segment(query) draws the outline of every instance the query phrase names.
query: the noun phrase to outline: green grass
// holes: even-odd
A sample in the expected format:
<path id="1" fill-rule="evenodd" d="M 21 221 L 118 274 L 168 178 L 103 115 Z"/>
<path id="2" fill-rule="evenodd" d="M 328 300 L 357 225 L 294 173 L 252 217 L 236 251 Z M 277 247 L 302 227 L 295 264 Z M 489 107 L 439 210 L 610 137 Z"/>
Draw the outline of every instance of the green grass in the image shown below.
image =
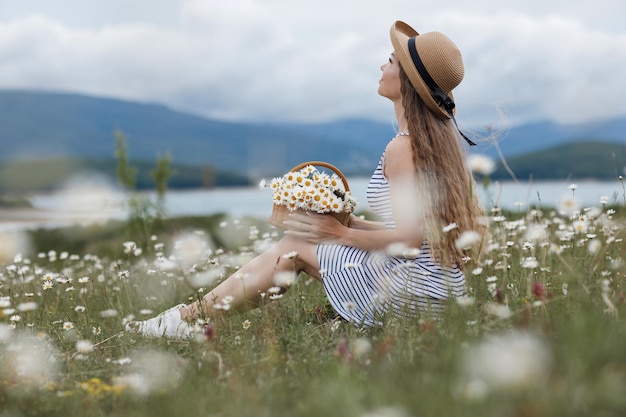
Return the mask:
<path id="1" fill-rule="evenodd" d="M 198 298 L 207 290 L 190 287 L 191 268 L 202 272 L 220 266 L 231 272 L 277 235 L 258 223 L 222 219 L 175 219 L 158 227 L 137 255 L 124 253 L 123 242 L 132 238 L 122 230 L 69 229 L 36 233 L 32 253 L 6 258 L 0 271 L 0 416 L 50 415 L 115 416 L 490 416 L 617 416 L 626 414 L 626 330 L 624 300 L 624 208 L 618 206 L 615 213 L 604 208 L 585 210 L 574 219 L 546 209 L 519 215 L 492 213 L 490 249 L 481 260 L 472 260 L 467 272 L 469 287 L 467 304 L 452 301 L 438 321 L 426 316 L 412 319 L 387 318 L 383 327 L 363 331 L 335 318 L 320 285 L 304 275 L 283 297 L 251 312 L 218 318 L 210 323 L 210 337 L 201 333 L 192 341 L 147 340 L 119 332 L 130 317 L 148 317 L 174 304 Z M 52 274 L 54 286 L 46 291 L 42 287 L 44 275 Z M 77 342 L 85 339 L 94 347 L 78 353 Z M 184 237 L 193 237 L 186 253 L 179 250 Z M 533 232 L 534 242 L 528 234 L 533 225 L 542 225 L 543 233 Z M 205 234 L 183 234 L 199 230 L 210 232 Z"/>

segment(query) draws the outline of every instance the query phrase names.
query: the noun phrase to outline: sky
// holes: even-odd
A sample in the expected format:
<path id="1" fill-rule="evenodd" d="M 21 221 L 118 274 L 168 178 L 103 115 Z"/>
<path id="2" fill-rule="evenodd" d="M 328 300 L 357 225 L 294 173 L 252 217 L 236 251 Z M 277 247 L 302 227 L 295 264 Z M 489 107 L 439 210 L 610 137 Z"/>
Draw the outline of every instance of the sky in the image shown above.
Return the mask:
<path id="1" fill-rule="evenodd" d="M 438 30 L 449 36 L 461 50 L 465 65 L 465 79 L 454 92 L 459 124 L 467 126 L 512 126 L 532 122 L 578 123 L 626 115 L 626 22 L 626 1 L 620 0 L 487 0 L 430 2 L 397 0 L 0 0 L 0 89 L 38 89 L 76 93 L 162 104 L 177 110 L 217 119 L 263 122 L 318 122 L 350 117 L 368 118 L 393 123 L 393 109 L 388 100 L 377 95 L 380 68 L 392 51 L 388 30 L 395 20 L 404 20 L 421 33 Z"/>

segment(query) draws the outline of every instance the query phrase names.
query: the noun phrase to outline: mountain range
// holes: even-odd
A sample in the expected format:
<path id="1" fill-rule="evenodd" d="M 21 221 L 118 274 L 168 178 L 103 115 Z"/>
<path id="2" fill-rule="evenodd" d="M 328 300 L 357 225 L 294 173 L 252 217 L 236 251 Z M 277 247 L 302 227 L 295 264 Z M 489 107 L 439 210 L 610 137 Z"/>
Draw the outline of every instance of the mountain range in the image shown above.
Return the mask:
<path id="1" fill-rule="evenodd" d="M 174 163 L 196 166 L 203 166 L 256 178 L 278 175 L 301 162 L 309 160 L 323 160 L 339 166 L 346 175 L 359 175 L 371 172 L 386 144 L 395 133 L 392 124 L 365 119 L 345 119 L 322 123 L 255 123 L 215 120 L 177 111 L 160 104 L 138 102 L 68 93 L 16 90 L 0 90 L 0 162 L 57 158 L 102 159 L 113 159 L 115 152 L 114 130 L 120 130 L 127 139 L 130 161 L 153 161 L 161 155 L 170 154 Z M 541 122 L 516 126 L 497 132 L 499 149 L 506 159 L 544 150 L 559 145 L 581 142 L 604 142 L 626 145 L 626 117 L 577 124 L 563 125 L 551 122 Z M 494 143 L 479 140 L 479 145 L 468 151 L 497 156 L 498 151 Z M 485 131 L 474 132 L 479 138 L 488 135 Z"/>

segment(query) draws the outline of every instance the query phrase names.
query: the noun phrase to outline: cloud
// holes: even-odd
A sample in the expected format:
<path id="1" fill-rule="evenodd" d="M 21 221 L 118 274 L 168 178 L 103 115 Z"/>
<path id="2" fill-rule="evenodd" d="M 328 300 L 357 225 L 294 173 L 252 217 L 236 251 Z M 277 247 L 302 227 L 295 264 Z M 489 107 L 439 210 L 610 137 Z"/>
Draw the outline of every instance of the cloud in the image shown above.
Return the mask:
<path id="1" fill-rule="evenodd" d="M 195 0 L 166 3 L 170 17 L 151 11 L 143 22 L 138 9 L 130 10 L 135 19 L 122 20 L 117 0 L 111 0 L 102 10 L 102 21 L 83 25 L 76 24 L 78 8 L 70 24 L 63 20 L 63 15 L 24 14 L 0 24 L 0 88 L 34 88 L 69 91 L 160 103 L 206 116 L 229 119 L 314 121 L 348 117 L 370 117 L 389 122 L 393 116 L 390 104 L 376 95 L 380 69 L 391 51 L 387 33 L 392 21 L 401 16 L 421 31 L 440 30 L 449 35 L 463 51 L 467 77 L 455 93 L 460 123 L 479 125 L 499 122 L 498 108 L 503 108 L 511 124 L 533 120 L 550 119 L 566 123 L 624 114 L 619 100 L 626 92 L 626 85 L 618 77 L 626 63 L 626 32 L 608 24 L 604 29 L 597 23 L 602 17 L 594 11 L 587 22 L 582 17 L 585 11 L 571 6 L 562 12 L 550 3 L 543 14 L 536 13 L 538 1 L 531 0 L 514 9 L 505 9 L 492 0 L 483 0 L 468 7 L 452 0 L 450 7 L 416 10 L 413 2 L 397 0 L 382 8 L 356 1 L 334 2 L 327 0 L 296 2 L 281 0 L 240 0 L 229 2 Z"/>

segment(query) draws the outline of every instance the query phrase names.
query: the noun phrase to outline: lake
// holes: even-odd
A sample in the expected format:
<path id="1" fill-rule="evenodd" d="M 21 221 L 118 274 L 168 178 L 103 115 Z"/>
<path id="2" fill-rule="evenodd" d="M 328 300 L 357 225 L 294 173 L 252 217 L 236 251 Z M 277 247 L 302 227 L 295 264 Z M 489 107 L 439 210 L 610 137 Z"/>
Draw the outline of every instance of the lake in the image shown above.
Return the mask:
<path id="1" fill-rule="evenodd" d="M 35 208 L 27 210 L 0 210 L 0 230 L 60 226 L 75 223 L 86 223 L 114 218 L 123 218 L 126 214 L 124 207 L 126 196 L 113 188 L 98 183 L 98 187 L 86 186 L 65 189 L 57 193 L 33 195 L 30 200 Z M 501 208 L 525 211 L 527 207 L 558 207 L 563 198 L 574 198 L 581 207 L 600 206 L 601 198 L 606 198 L 609 204 L 624 204 L 624 191 L 620 182 L 616 180 L 608 182 L 590 181 L 579 181 L 573 186 L 572 182 L 562 181 L 523 182 L 517 183 L 510 181 L 492 183 L 486 190 L 479 186 L 477 191 L 482 204 L 491 209 L 496 201 Z M 271 212 L 271 190 L 254 187 L 240 188 L 177 190 L 168 191 L 165 202 L 167 216 L 205 215 L 223 212 L 235 217 L 249 216 L 267 218 Z M 349 183 L 352 191 L 359 203 L 359 210 L 368 209 L 365 194 L 368 178 L 350 178 Z M 154 198 L 154 193 L 150 192 L 147 196 Z"/>

